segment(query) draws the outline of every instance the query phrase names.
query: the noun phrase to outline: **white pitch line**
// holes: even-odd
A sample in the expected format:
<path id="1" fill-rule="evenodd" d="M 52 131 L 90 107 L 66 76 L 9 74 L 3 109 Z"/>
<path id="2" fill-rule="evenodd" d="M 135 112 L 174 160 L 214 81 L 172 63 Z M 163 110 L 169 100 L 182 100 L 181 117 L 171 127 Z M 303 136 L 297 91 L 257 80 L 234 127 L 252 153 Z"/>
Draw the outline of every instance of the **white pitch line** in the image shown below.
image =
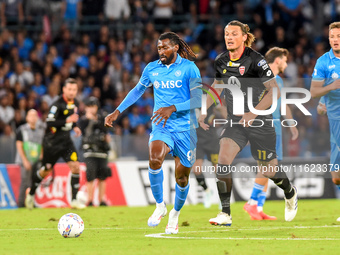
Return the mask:
<path id="1" fill-rule="evenodd" d="M 340 240 L 339 238 L 263 238 L 259 237 L 253 238 L 248 238 L 226 237 L 180 237 L 172 235 L 167 235 L 164 233 L 156 233 L 158 234 L 153 234 L 145 235 L 145 237 L 159 238 L 163 238 L 167 239 L 171 238 L 178 239 L 205 239 L 210 240 L 208 239 L 215 240 L 225 239 L 228 240 L 298 240 L 319 241 L 323 241 L 332 240 L 330 241 Z M 268 230 L 291 229 L 299 229 L 322 228 L 336 228 L 340 227 L 340 225 L 333 225 L 331 226 L 326 225 L 322 226 L 305 226 L 283 227 L 275 227 L 271 228 L 269 227 L 265 228 L 249 229 L 234 229 L 230 228 L 226 229 L 217 229 L 222 232 L 239 231 L 249 231 Z M 213 230 L 203 230 L 201 231 L 190 231 L 180 232 L 184 234 L 191 233 L 197 233 L 210 232 Z"/>
<path id="2" fill-rule="evenodd" d="M 287 240 L 306 241 L 325 241 L 329 240 L 332 241 L 336 241 L 340 240 L 339 238 L 263 238 L 259 237 L 253 238 L 249 237 L 249 238 L 244 237 L 246 238 L 239 237 L 241 238 L 233 237 L 181 237 L 170 235 L 165 235 L 165 233 L 159 233 L 155 234 L 145 235 L 145 237 L 161 238 L 170 239 L 190 239 L 219 240 Z M 199 233 L 204 231 L 190 231 Z M 189 232 L 183 232 L 184 234 Z"/>

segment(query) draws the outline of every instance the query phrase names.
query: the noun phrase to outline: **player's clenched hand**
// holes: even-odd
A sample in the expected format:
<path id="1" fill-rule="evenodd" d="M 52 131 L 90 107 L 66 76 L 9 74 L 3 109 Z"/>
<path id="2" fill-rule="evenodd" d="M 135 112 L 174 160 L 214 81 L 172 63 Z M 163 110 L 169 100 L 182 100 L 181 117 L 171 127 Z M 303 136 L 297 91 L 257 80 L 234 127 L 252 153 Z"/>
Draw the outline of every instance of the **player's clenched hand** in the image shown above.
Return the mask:
<path id="1" fill-rule="evenodd" d="M 323 115 L 327 114 L 327 109 L 325 104 L 319 103 L 318 107 L 317 105 L 317 110 L 318 114 Z"/>
<path id="2" fill-rule="evenodd" d="M 115 110 L 115 111 L 105 117 L 105 121 L 104 125 L 107 127 L 113 127 L 112 123 L 117 120 L 118 117 L 120 113 L 119 110 Z"/>
<path id="3" fill-rule="evenodd" d="M 251 126 L 254 120 L 254 119 L 258 116 L 250 112 L 248 112 L 246 113 L 242 116 L 242 118 L 239 122 L 239 123 L 244 125 L 244 127 L 248 127 Z"/>
<path id="4" fill-rule="evenodd" d="M 78 137 L 82 134 L 82 133 L 79 127 L 74 127 L 73 130 L 75 132 L 75 136 Z"/>
<path id="5" fill-rule="evenodd" d="M 164 122 L 163 126 L 164 128 L 168 119 L 171 115 L 172 113 L 176 111 L 176 108 L 173 104 L 172 106 L 164 107 L 159 108 L 158 110 L 154 112 L 154 114 L 151 118 L 152 121 L 153 119 L 153 123 L 157 122 L 156 125 L 158 125 L 163 119 L 164 121 Z"/>
<path id="6" fill-rule="evenodd" d="M 66 123 L 76 123 L 78 121 L 79 117 L 79 115 L 75 113 L 73 114 L 68 117 L 67 116 Z"/>
<path id="7" fill-rule="evenodd" d="M 204 130 L 209 130 L 209 125 L 204 122 L 207 116 L 208 115 L 200 115 L 199 120 L 198 118 L 199 124 Z"/>

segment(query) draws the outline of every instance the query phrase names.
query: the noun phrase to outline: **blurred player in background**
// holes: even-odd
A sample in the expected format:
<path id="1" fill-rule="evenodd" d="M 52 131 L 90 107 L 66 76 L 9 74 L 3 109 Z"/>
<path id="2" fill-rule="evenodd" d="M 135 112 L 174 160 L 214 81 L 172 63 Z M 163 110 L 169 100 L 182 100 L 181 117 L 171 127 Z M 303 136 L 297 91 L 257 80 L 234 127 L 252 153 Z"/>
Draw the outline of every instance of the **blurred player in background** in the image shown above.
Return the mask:
<path id="1" fill-rule="evenodd" d="M 263 212 L 263 208 L 266 198 L 266 193 L 268 186 L 268 179 L 263 176 L 262 173 L 258 172 L 255 181 L 254 185 L 250 199 L 244 206 L 244 210 L 247 211 L 253 220 L 274 220 L 278 219 L 274 216 L 269 216 Z M 265 55 L 265 59 L 267 63 L 272 71 L 275 77 L 280 90 L 280 92 L 283 87 L 283 82 L 280 76 L 278 76 L 279 73 L 283 73 L 287 66 L 287 58 L 289 54 L 287 49 L 276 47 L 272 47 L 274 48 L 269 49 Z M 279 98 L 277 103 L 277 107 L 273 114 L 273 121 L 275 129 L 276 135 L 276 150 L 277 158 L 280 162 L 283 158 L 282 137 L 281 114 L 281 98 Z M 291 126 L 289 129 L 292 135 L 292 140 L 296 140 L 298 137 L 298 131 L 296 127 Z M 286 119 L 293 119 L 292 113 L 288 105 L 286 105 Z"/>
<path id="2" fill-rule="evenodd" d="M 18 207 L 24 207 L 25 193 L 26 189 L 30 187 L 31 185 L 32 166 L 41 159 L 42 155 L 42 143 L 45 131 L 43 123 L 39 122 L 39 117 L 37 111 L 32 109 L 27 112 L 26 119 L 27 124 L 20 125 L 16 133 L 16 144 L 17 152 L 16 161 L 21 167 L 21 181 L 18 202 Z"/>
<path id="3" fill-rule="evenodd" d="M 297 212 L 297 192 L 296 187 L 292 186 L 284 171 L 275 171 L 278 164 L 276 157 L 276 134 L 271 122 L 266 121 L 266 119 L 272 119 L 272 115 L 258 115 L 250 111 L 248 108 L 247 100 L 248 88 L 252 88 L 253 93 L 252 100 L 252 104 L 256 110 L 267 110 L 272 104 L 274 89 L 277 93 L 277 98 L 280 97 L 278 86 L 272 71 L 262 56 L 257 52 L 250 48 L 251 44 L 255 40 L 254 35 L 250 33 L 248 25 L 242 23 L 238 21 L 231 21 L 225 28 L 225 41 L 227 50 L 216 57 L 214 64 L 215 70 L 215 81 L 213 87 L 216 83 L 227 84 L 231 87 L 236 85 L 242 92 L 240 96 L 244 97 L 244 113 L 241 117 L 233 114 L 233 95 L 229 89 L 224 89 L 224 95 L 226 100 L 228 113 L 228 122 L 222 131 L 220 138 L 220 143 L 219 160 L 216 173 L 217 175 L 217 186 L 222 206 L 222 211 L 215 218 L 211 218 L 209 222 L 214 225 L 222 225 L 229 226 L 233 223 L 230 211 L 230 201 L 232 186 L 231 165 L 235 157 L 246 145 L 249 141 L 251 148 L 252 155 L 257 162 L 260 171 L 284 191 L 285 197 L 285 220 L 289 221 L 293 220 Z M 203 114 L 200 118 L 200 125 L 205 129 L 210 128 L 202 121 L 207 117 Z M 207 109 L 211 106 L 213 100 L 207 96 Z M 218 93 L 221 94 L 222 89 L 218 87 Z M 264 124 L 259 127 L 259 122 Z"/>
<path id="4" fill-rule="evenodd" d="M 90 97 L 85 103 L 85 115 L 80 120 L 78 124 L 82 133 L 82 146 L 84 153 L 84 160 L 86 164 L 86 171 L 87 183 L 86 183 L 88 194 L 88 205 L 93 206 L 94 190 L 94 180 L 98 179 L 99 200 L 100 206 L 105 206 L 107 205 L 104 199 L 106 188 L 106 183 L 105 181 L 107 177 L 111 176 L 111 172 L 108 166 L 108 157 L 110 136 L 104 126 L 104 118 L 98 113 L 99 105 L 99 100 L 95 97 Z"/>
<path id="5" fill-rule="evenodd" d="M 195 128 L 198 127 L 194 109 L 200 107 L 201 103 L 201 96 L 202 92 L 198 88 L 202 86 L 200 77 L 200 73 L 196 65 L 187 59 L 195 59 L 196 56 L 189 46 L 176 34 L 172 32 L 166 32 L 159 37 L 157 46 L 160 59 L 150 63 L 146 66 L 138 83 L 129 93 L 116 110 L 105 118 L 105 125 L 111 127 L 113 122 L 118 118 L 119 114 L 138 100 L 148 87 L 154 86 L 154 98 L 155 104 L 152 118 L 152 131 L 150 135 L 149 146 L 149 176 L 151 189 L 156 202 L 156 208 L 154 212 L 148 220 L 148 225 L 153 227 L 158 225 L 167 212 L 166 206 L 163 200 L 163 174 L 162 165 L 166 155 L 170 153 L 175 159 L 175 163 L 176 193 L 174 207 L 169 214 L 168 224 L 165 230 L 166 234 L 178 234 L 178 219 L 180 211 L 184 204 L 189 190 L 189 176 L 191 168 L 195 160 L 195 154 L 197 139 Z"/>
<path id="6" fill-rule="evenodd" d="M 71 171 L 71 183 L 72 195 L 71 208 L 83 209 L 86 206 L 77 199 L 77 195 L 79 186 L 79 165 L 77 153 L 74 145 L 71 139 L 70 133 L 72 129 L 78 137 L 81 135 L 81 131 L 76 124 L 79 117 L 77 113 L 77 109 L 79 104 L 75 98 L 77 94 L 78 88 L 76 80 L 69 77 L 65 82 L 63 88 L 63 94 L 52 104 L 46 121 L 47 127 L 43 141 L 43 152 L 42 165 L 38 170 L 34 169 L 32 171 L 32 182 L 31 187 L 26 196 L 25 205 L 28 209 L 32 209 L 34 206 L 34 195 L 37 188 L 43 179 L 52 171 L 55 164 L 60 157 L 64 159 Z"/>
<path id="7" fill-rule="evenodd" d="M 340 163 L 340 152 L 339 148 L 336 143 L 336 141 L 332 133 L 330 133 L 330 141 L 331 149 L 330 162 L 331 168 L 330 168 L 332 177 L 333 176 L 336 176 L 335 171 L 339 171 Z M 327 113 L 327 109 L 325 103 L 325 98 L 326 97 L 322 96 L 317 107 L 317 110 L 318 114 L 322 115 L 326 115 Z M 336 220 L 340 222 L 340 217 Z M 339 185 L 336 186 L 339 188 Z"/>
<path id="8" fill-rule="evenodd" d="M 330 133 L 335 142 L 337 148 L 340 148 L 340 106 L 339 102 L 340 98 L 340 78 L 339 80 L 340 72 L 340 22 L 334 22 L 329 25 L 329 42 L 331 47 L 330 51 L 321 56 L 317 61 L 314 69 L 310 92 L 313 98 L 324 96 L 325 111 L 327 112 L 330 128 Z M 331 171 L 332 179 L 333 183 L 340 189 L 340 171 Z M 334 169 L 339 169 L 340 160 L 334 164 L 339 164 Z"/>

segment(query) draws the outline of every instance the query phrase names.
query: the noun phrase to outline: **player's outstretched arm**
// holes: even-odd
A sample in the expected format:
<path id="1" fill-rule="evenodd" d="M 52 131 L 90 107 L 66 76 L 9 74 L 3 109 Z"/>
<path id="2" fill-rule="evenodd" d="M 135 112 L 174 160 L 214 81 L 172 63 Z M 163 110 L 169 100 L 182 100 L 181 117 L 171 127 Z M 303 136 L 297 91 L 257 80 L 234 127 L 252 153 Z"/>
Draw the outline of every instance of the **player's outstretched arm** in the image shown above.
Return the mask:
<path id="1" fill-rule="evenodd" d="M 116 110 L 105 117 L 104 125 L 107 127 L 113 127 L 112 123 L 117 120 L 118 117 L 120 113 L 120 111 L 116 109 Z"/>

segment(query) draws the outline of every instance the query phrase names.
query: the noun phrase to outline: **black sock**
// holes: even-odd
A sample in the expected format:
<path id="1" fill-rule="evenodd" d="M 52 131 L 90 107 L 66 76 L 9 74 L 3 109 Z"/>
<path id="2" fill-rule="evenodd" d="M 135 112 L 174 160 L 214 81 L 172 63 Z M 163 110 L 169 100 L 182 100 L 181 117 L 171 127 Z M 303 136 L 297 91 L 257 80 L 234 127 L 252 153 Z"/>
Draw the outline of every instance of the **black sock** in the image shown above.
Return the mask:
<path id="1" fill-rule="evenodd" d="M 197 181 L 200 186 L 205 190 L 207 189 L 207 186 L 205 180 L 204 174 L 200 173 L 199 175 L 195 175 Z"/>
<path id="2" fill-rule="evenodd" d="M 76 199 L 76 196 L 78 192 L 79 186 L 79 178 L 80 180 L 79 174 L 72 174 L 71 176 L 71 180 L 72 196 L 72 200 Z"/>
<path id="3" fill-rule="evenodd" d="M 217 168 L 217 178 L 218 178 L 217 182 L 217 186 L 220 199 L 222 207 L 222 212 L 223 212 L 230 215 L 231 212 L 230 207 L 230 201 L 232 186 L 232 178 L 231 173 L 227 173 L 229 172 L 224 170 L 229 169 L 229 165 L 218 164 L 218 167 L 221 167 Z M 218 169 L 222 170 L 220 172 Z"/>
<path id="4" fill-rule="evenodd" d="M 33 196 L 34 195 L 36 190 L 41 182 L 43 178 L 41 177 L 39 173 L 40 169 L 36 171 L 33 170 L 32 173 L 32 182 L 29 194 Z"/>
<path id="5" fill-rule="evenodd" d="M 283 190 L 286 198 L 289 199 L 293 197 L 295 193 L 294 189 L 293 189 L 291 184 L 285 172 L 277 172 L 273 178 L 270 178 L 277 186 Z"/>

